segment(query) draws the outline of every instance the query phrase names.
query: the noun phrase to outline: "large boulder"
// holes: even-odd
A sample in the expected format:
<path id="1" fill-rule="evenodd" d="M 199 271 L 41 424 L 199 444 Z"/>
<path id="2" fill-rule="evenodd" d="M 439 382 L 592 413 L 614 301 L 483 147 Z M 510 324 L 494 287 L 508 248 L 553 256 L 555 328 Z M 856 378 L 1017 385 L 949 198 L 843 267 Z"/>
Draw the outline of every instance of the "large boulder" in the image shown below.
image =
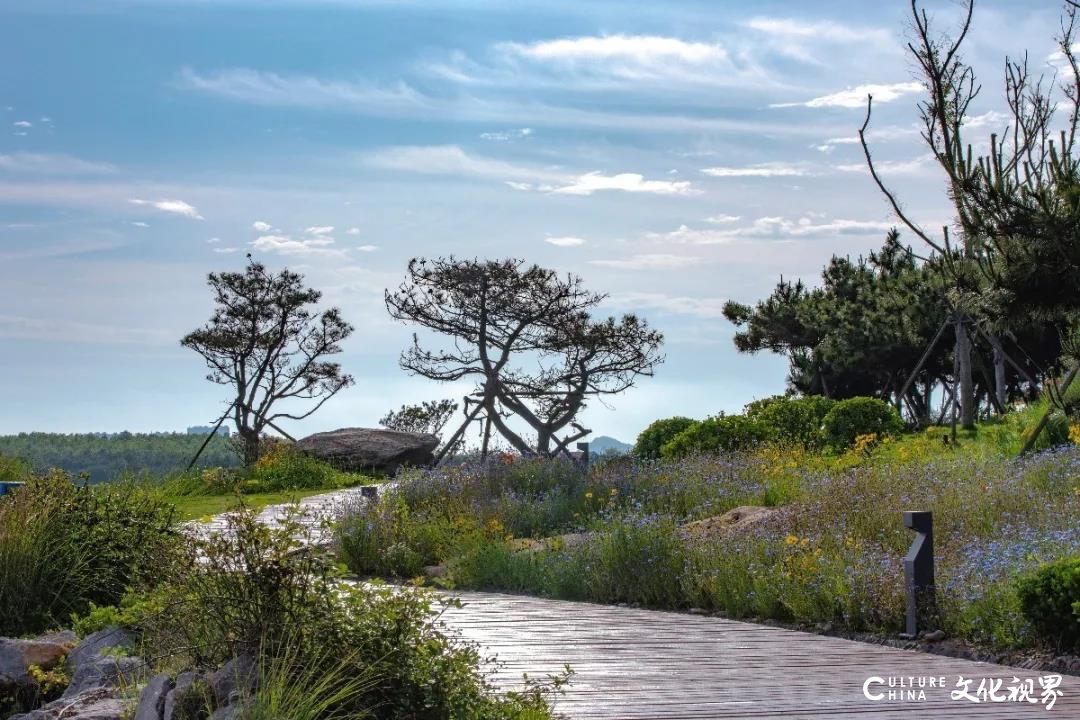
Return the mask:
<path id="1" fill-rule="evenodd" d="M 402 465 L 421 466 L 430 465 L 434 459 L 434 451 L 440 441 L 435 435 L 369 428 L 345 428 L 327 432 L 313 434 L 298 441 L 296 446 L 303 451 L 330 464 L 340 470 L 348 472 L 372 472 L 393 475 Z"/>
<path id="2" fill-rule="evenodd" d="M 18 687 L 29 687 L 33 682 L 29 676 L 29 666 L 36 666 L 44 670 L 51 670 L 62 662 L 72 646 L 69 638 L 52 638 L 46 637 L 32 640 L 0 638 L 0 692 L 9 692 Z"/>

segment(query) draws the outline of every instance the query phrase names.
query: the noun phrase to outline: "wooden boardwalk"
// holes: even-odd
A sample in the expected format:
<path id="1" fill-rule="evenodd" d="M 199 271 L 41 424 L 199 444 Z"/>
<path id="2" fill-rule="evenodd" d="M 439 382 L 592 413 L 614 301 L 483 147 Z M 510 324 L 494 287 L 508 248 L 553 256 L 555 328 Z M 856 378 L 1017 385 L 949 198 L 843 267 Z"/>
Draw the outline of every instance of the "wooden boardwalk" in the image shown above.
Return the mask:
<path id="1" fill-rule="evenodd" d="M 949 698 L 960 677 L 973 680 L 969 690 L 975 695 L 982 680 L 1002 680 L 996 695 L 1006 696 L 1015 679 L 1033 680 L 1036 700 L 1041 699 L 1040 672 L 931 655 L 712 617 L 551 600 L 494 593 L 454 592 L 465 606 L 448 609 L 441 618 L 451 630 L 479 646 L 484 657 L 495 655 L 500 665 L 492 680 L 502 689 L 520 688 L 523 672 L 538 681 L 570 664 L 575 673 L 570 687 L 555 703 L 556 711 L 573 720 L 816 719 L 842 720 L 846 718 L 1003 720 L 1015 718 L 1080 719 L 1080 678 L 1064 675 L 1055 707 L 1048 711 L 1042 703 L 956 701 Z M 924 688 L 925 699 L 866 699 L 862 684 L 872 676 L 884 680 L 871 691 L 889 693 L 889 678 L 945 678 L 945 687 Z M 357 490 L 308 498 L 303 502 L 312 523 L 335 512 L 346 501 L 354 501 Z M 275 523 L 281 508 L 269 507 L 259 517 L 264 522 Z M 220 520 L 210 526 L 221 530 Z"/>
<path id="2" fill-rule="evenodd" d="M 504 689 L 520 686 L 522 672 L 538 680 L 569 663 L 576 673 L 566 694 L 555 703 L 556 710 L 573 719 L 673 719 L 842 718 L 858 717 L 920 719 L 1080 718 L 1080 678 L 1064 676 L 1057 704 L 1048 712 L 1043 705 L 1012 702 L 984 703 L 949 699 L 959 677 L 974 678 L 970 692 L 975 695 L 981 679 L 1001 678 L 999 697 L 1006 695 L 1013 678 L 1032 678 L 1038 696 L 1040 673 L 704 616 L 541 599 L 493 593 L 456 593 L 466 606 L 448 610 L 444 616 L 447 624 L 503 662 L 495 682 Z M 870 700 L 863 696 L 863 683 L 870 677 L 945 677 L 945 689 L 925 688 L 926 700 Z"/>

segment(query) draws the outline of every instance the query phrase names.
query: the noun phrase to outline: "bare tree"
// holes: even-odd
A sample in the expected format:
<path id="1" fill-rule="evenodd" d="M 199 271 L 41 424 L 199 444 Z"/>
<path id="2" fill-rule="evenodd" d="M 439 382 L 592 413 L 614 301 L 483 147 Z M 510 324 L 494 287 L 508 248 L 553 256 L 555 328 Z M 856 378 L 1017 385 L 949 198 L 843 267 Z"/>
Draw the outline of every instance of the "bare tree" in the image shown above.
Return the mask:
<path id="1" fill-rule="evenodd" d="M 911 219 L 893 191 L 885 183 L 873 161 L 867 137 L 873 109 L 873 96 L 868 97 L 865 120 L 858 134 L 871 175 L 900 220 L 940 258 L 955 284 L 951 296 L 961 424 L 973 427 L 976 409 L 969 328 L 973 316 L 997 325 L 989 338 L 993 351 L 997 405 L 1004 406 L 1006 356 L 998 333 L 1007 331 L 999 314 L 982 312 L 988 287 L 1000 287 L 1000 273 L 1010 236 L 1000 221 L 1002 204 L 1009 205 L 1047 181 L 1056 153 L 1072 154 L 1078 119 L 1077 101 L 1080 96 L 1080 75 L 1073 49 L 1076 4 L 1068 2 L 1058 46 L 1073 76 L 1061 86 L 1072 105 L 1067 131 L 1061 134 L 1061 145 L 1055 149 L 1050 128 L 1057 106 L 1052 97 L 1053 82 L 1031 72 L 1026 54 L 1019 62 L 1005 58 L 1005 99 L 1010 111 L 1007 128 L 990 136 L 990 154 L 984 157 L 976 157 L 965 133 L 970 107 L 981 91 L 973 70 L 964 60 L 960 51 L 971 29 L 975 0 L 964 0 L 964 18 L 954 35 L 938 34 L 932 18 L 917 0 L 911 0 L 914 36 L 907 48 L 917 64 L 927 94 L 919 104 L 923 138 L 946 177 L 948 193 L 955 209 L 959 243 L 954 242 L 947 226 L 936 236 Z"/>
<path id="2" fill-rule="evenodd" d="M 454 443 L 474 420 L 484 422 L 482 451 L 486 449 L 493 429 L 521 454 L 552 454 L 564 448 L 569 439 L 558 439 L 555 434 L 572 424 L 589 396 L 618 392 L 631 386 L 637 377 L 650 374 L 660 360 L 657 350 L 662 338 L 634 316 L 596 323 L 589 314 L 606 296 L 585 290 L 579 277 L 559 274 L 517 259 L 497 261 L 459 260 L 452 257 L 433 260 L 415 259 L 409 263 L 407 280 L 395 291 L 386 293 L 387 309 L 395 319 L 417 324 L 450 340 L 452 347 L 430 350 L 414 335 L 413 345 L 402 353 L 401 366 L 408 371 L 441 382 L 473 379 L 478 389 L 466 399 L 466 419 L 447 443 Z M 507 421 L 516 415 L 538 434 L 536 446 L 530 445 Z"/>
<path id="3" fill-rule="evenodd" d="M 243 449 L 244 463 L 252 463 L 259 458 L 260 437 L 267 427 L 278 429 L 273 421 L 284 419 L 301 420 L 311 415 L 339 391 L 353 383 L 352 377 L 343 373 L 340 364 L 325 359 L 342 351 L 338 344 L 352 333 L 353 327 L 344 321 L 335 307 L 316 315 L 308 308 L 321 300 L 321 292 L 303 286 L 303 276 L 285 269 L 275 275 L 250 257 L 245 272 L 210 273 L 208 280 L 217 304 L 209 323 L 183 337 L 180 344 L 202 354 L 209 369 L 208 381 L 232 387 L 234 394 L 230 409 Z M 315 403 L 306 409 L 290 409 L 298 400 Z"/>

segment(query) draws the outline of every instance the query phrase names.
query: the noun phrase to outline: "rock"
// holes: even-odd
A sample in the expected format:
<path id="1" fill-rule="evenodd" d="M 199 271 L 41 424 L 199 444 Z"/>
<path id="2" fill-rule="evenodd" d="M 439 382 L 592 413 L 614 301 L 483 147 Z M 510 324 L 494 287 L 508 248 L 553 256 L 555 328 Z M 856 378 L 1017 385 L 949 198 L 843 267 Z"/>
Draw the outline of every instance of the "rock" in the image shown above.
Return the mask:
<path id="1" fill-rule="evenodd" d="M 177 704 L 191 689 L 193 684 L 199 681 L 205 681 L 202 675 L 193 671 L 187 671 L 179 674 L 176 679 L 173 689 L 168 692 L 165 699 L 162 716 L 163 720 L 174 720 L 174 714 Z"/>
<path id="2" fill-rule="evenodd" d="M 742 531 L 763 521 L 777 513 L 777 509 L 758 506 L 740 506 L 721 515 L 703 519 L 686 524 L 679 531 L 684 538 L 690 540 L 713 539 Z"/>
<path id="3" fill-rule="evenodd" d="M 242 703 L 218 708 L 214 711 L 209 720 L 232 720 L 235 718 L 239 717 L 243 709 Z"/>
<path id="4" fill-rule="evenodd" d="M 688 614 L 695 615 L 703 616 L 709 614 L 707 610 L 701 608 L 693 607 L 687 610 Z"/>
<path id="5" fill-rule="evenodd" d="M 216 706 L 220 707 L 235 703 L 245 695 L 250 693 L 256 685 L 258 680 L 258 668 L 254 657 L 248 654 L 242 654 L 230 660 L 217 671 L 210 674 L 207 679 Z"/>
<path id="6" fill-rule="evenodd" d="M 32 684 L 27 671 L 32 664 L 46 670 L 54 668 L 62 661 L 70 649 L 70 645 L 46 640 L 25 640 L 0 638 L 0 688 L 8 688 L 28 685 Z"/>
<path id="7" fill-rule="evenodd" d="M 440 564 L 438 565 L 433 565 L 425 566 L 423 570 L 425 576 L 431 578 L 440 578 L 445 577 L 447 570 L 445 565 Z"/>
<path id="8" fill-rule="evenodd" d="M 76 669 L 82 664 L 100 655 L 104 651 L 110 649 L 119 649 L 127 652 L 134 648 L 135 638 L 130 632 L 116 627 L 110 627 L 89 635 L 82 640 L 68 656 L 68 661 L 71 666 Z"/>
<path id="9" fill-rule="evenodd" d="M 60 699 L 27 714 L 13 716 L 8 720 L 57 720 L 61 717 L 65 720 L 123 720 L 125 716 L 125 707 L 122 701 L 112 696 L 112 692 L 107 690 L 96 690 L 71 698 Z"/>
<path id="10" fill-rule="evenodd" d="M 923 633 L 923 639 L 928 642 L 939 642 L 945 639 L 946 635 L 944 631 L 940 629 L 936 630 Z"/>
<path id="11" fill-rule="evenodd" d="M 345 472 L 375 472 L 393 475 L 402 465 L 421 466 L 430 465 L 434 459 L 433 453 L 439 442 L 435 435 L 368 428 L 344 428 L 327 432 L 313 434 L 298 441 L 296 445 L 301 450 Z"/>
<path id="12" fill-rule="evenodd" d="M 143 661 L 138 657 L 126 656 L 99 655 L 93 658 L 85 660 L 76 666 L 69 685 L 62 696 L 64 698 L 73 698 L 87 691 L 104 688 L 113 688 L 123 683 L 132 683 L 145 668 Z"/>
<path id="13" fill-rule="evenodd" d="M 159 674 L 151 679 L 141 693 L 133 720 L 162 720 L 166 696 L 173 687 L 174 683 L 168 674 Z"/>

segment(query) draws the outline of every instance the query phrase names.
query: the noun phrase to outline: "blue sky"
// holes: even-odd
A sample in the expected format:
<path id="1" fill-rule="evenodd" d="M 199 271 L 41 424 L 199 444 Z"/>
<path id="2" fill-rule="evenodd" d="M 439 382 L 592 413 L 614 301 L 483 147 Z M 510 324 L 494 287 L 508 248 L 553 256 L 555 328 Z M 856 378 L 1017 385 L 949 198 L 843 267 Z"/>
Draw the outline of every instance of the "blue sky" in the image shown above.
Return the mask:
<path id="1" fill-rule="evenodd" d="M 211 314 L 206 272 L 241 268 L 248 251 L 271 266 L 298 269 L 358 328 L 340 359 L 358 383 L 290 432 L 301 434 L 348 425 L 367 425 L 403 402 L 462 394 L 403 374 L 396 362 L 412 331 L 387 319 L 382 290 L 399 283 L 410 256 L 513 256 L 582 275 L 590 288 L 609 293 L 608 312 L 639 312 L 667 334 L 667 362 L 638 388 L 590 409 L 584 419 L 597 432 L 629 440 L 656 416 L 706 416 L 782 390 L 786 363 L 778 357 L 737 355 L 720 308 L 727 298 L 750 303 L 768 293 L 781 275 L 814 280 L 832 254 L 862 254 L 879 246 L 894 218 L 866 174 L 855 138 L 868 89 L 877 97 L 872 139 L 884 174 L 917 218 L 934 227 L 951 219 L 941 181 L 919 141 L 911 60 L 904 55 L 907 2 L 665 2 L 262 0 L 0 0 L 0 399 L 0 432 L 181 429 L 216 417 L 225 393 L 205 381 L 201 360 L 177 341 Z M 1027 50 L 1038 67 L 1052 54 L 1059 7 L 1053 2 L 1011 3 L 980 1 L 968 54 L 985 84 L 973 121 L 988 130 L 999 123 L 1003 55 Z M 929 3 L 945 26 L 956 21 L 956 2 Z"/>

